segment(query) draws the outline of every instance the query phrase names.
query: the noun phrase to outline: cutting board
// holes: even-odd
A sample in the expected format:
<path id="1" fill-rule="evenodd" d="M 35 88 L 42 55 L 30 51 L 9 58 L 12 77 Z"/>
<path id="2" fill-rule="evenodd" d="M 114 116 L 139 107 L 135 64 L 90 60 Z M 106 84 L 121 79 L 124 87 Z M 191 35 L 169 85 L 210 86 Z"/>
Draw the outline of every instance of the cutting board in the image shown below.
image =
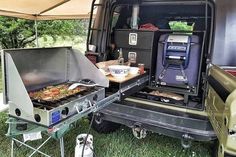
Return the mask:
<path id="1" fill-rule="evenodd" d="M 108 75 L 107 78 L 108 78 L 110 82 L 121 83 L 123 83 L 136 77 L 140 75 L 141 74 L 137 74 L 133 75 L 130 74 L 124 78 L 120 79 L 118 79 L 112 76 L 113 75 Z"/>

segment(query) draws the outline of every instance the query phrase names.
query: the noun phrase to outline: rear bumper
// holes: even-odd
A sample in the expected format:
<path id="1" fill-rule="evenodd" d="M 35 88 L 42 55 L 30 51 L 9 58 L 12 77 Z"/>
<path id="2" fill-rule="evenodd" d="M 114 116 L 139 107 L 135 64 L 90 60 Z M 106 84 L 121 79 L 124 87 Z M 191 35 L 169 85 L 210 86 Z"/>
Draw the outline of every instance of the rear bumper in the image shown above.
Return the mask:
<path id="1" fill-rule="evenodd" d="M 201 118 L 203 119 L 189 117 L 189 114 L 184 113 L 178 114 L 173 114 L 157 111 L 141 108 L 134 105 L 125 105 L 114 103 L 100 111 L 102 114 L 104 120 L 110 121 L 122 124 L 132 128 L 136 124 L 140 124 L 144 128 L 150 131 L 162 134 L 168 136 L 176 138 L 182 138 L 185 133 L 192 138 L 191 139 L 199 141 L 208 141 L 216 139 L 216 136 L 208 119 L 209 118 Z"/>

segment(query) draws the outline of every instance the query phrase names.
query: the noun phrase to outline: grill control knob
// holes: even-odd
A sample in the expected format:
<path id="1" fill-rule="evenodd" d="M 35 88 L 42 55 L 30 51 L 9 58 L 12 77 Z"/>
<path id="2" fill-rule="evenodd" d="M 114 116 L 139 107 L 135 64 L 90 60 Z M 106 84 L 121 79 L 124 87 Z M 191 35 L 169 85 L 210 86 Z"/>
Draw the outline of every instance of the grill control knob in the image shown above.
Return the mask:
<path id="1" fill-rule="evenodd" d="M 79 112 L 82 112 L 83 111 L 83 107 L 81 105 L 79 108 Z"/>
<path id="2" fill-rule="evenodd" d="M 68 115 L 69 111 L 69 108 L 67 107 L 65 107 L 61 112 L 62 115 Z"/>
<path id="3" fill-rule="evenodd" d="M 41 120 L 41 118 L 39 114 L 35 114 L 34 117 L 34 118 L 36 122 L 40 122 Z"/>
<path id="4" fill-rule="evenodd" d="M 15 108 L 15 113 L 17 116 L 21 116 L 21 111 L 17 108 L 16 110 Z"/>
<path id="5" fill-rule="evenodd" d="M 96 93 L 93 97 L 93 100 L 96 101 L 98 100 L 98 95 Z"/>
<path id="6" fill-rule="evenodd" d="M 89 101 L 87 104 L 87 108 L 91 107 L 91 103 Z"/>

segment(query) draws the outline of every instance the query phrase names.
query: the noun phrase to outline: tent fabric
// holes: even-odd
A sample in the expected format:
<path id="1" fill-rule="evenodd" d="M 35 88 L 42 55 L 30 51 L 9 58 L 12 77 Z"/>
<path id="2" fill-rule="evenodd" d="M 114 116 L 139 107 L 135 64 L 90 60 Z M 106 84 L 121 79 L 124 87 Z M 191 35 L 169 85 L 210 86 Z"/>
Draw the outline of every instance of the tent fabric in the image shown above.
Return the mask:
<path id="1" fill-rule="evenodd" d="M 0 0 L 0 16 L 8 16 L 27 19 L 34 20 L 45 20 L 66 19 L 78 19 L 89 18 L 90 16 L 90 12 L 91 8 L 92 0 L 37 0 Z"/>

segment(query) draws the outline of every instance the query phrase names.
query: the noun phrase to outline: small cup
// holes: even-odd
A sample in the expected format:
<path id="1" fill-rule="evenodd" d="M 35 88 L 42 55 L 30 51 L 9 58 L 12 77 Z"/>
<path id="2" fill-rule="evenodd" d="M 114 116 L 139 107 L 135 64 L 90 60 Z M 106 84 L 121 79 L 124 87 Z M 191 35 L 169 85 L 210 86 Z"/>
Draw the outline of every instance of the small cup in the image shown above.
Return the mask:
<path id="1" fill-rule="evenodd" d="M 139 62 L 138 66 L 140 74 L 144 74 L 144 64 L 140 63 Z"/>

